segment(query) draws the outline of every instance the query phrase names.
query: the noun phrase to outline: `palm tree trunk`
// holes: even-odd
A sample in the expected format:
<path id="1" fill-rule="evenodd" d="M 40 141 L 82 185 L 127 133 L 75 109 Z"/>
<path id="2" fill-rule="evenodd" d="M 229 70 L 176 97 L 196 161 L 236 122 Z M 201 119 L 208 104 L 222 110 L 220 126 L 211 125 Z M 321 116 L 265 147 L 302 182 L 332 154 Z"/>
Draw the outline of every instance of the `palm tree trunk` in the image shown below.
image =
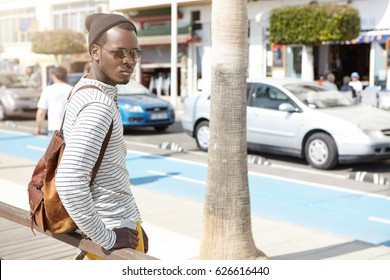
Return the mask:
<path id="1" fill-rule="evenodd" d="M 200 254 L 200 259 L 256 259 L 266 256 L 256 248 L 252 234 L 249 190 L 248 181 L 246 131 L 246 79 L 248 63 L 248 46 L 247 41 L 248 33 L 247 0 L 212 0 L 212 72 L 210 126 L 210 143 L 208 151 L 208 168 L 207 185 L 204 209 L 204 216 L 203 235 L 201 243 Z"/>

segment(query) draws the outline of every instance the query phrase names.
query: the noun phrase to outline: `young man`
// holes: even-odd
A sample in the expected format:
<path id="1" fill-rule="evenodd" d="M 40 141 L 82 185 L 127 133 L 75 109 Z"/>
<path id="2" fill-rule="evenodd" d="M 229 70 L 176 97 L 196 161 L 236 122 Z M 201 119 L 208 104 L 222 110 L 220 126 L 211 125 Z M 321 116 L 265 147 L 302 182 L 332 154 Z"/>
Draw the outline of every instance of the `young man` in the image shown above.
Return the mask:
<path id="1" fill-rule="evenodd" d="M 123 136 L 123 127 L 117 103 L 117 84 L 125 84 L 130 80 L 137 62 L 141 59 L 142 53 L 138 45 L 136 28 L 130 20 L 121 15 L 97 13 L 86 17 L 86 27 L 89 32 L 89 51 L 92 59 L 90 72 L 75 85 L 71 99 L 67 106 L 64 127 L 63 131 L 66 145 L 56 177 L 56 184 L 59 195 L 67 211 L 82 232 L 105 249 L 133 248 L 141 251 L 144 243 L 144 252 L 148 252 L 148 238 L 140 224 L 140 214 L 130 188 L 129 175 L 125 164 L 126 152 L 126 147 Z M 109 130 L 111 123 L 113 123 L 112 134 L 99 169 L 93 184 L 89 188 L 89 182 L 92 170 L 97 160 L 104 140 Z M 137 223 L 137 230 L 126 226 L 132 223 Z M 94 86 L 85 88 L 84 86 Z"/>
<path id="2" fill-rule="evenodd" d="M 38 109 L 36 115 L 36 121 L 35 134 L 42 134 L 42 126 L 47 113 L 48 116 L 48 133 L 50 137 L 53 134 L 55 130 L 59 130 L 61 125 L 68 96 L 72 88 L 71 86 L 66 83 L 67 77 L 67 70 L 63 67 L 59 66 L 53 68 L 52 75 L 53 84 L 45 88 L 42 92 L 39 101 L 37 105 Z"/>

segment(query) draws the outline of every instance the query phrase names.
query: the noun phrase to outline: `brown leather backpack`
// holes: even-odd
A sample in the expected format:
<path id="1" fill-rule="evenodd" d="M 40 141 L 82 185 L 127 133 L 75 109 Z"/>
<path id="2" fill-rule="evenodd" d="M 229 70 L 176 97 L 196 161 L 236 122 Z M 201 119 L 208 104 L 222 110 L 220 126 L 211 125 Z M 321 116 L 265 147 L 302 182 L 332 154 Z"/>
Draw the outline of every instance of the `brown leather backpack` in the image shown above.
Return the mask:
<path id="1" fill-rule="evenodd" d="M 38 227 L 44 231 L 48 231 L 54 234 L 68 233 L 77 229 L 77 226 L 71 218 L 64 207 L 58 195 L 55 183 L 55 177 L 65 146 L 65 142 L 61 133 L 64 120 L 64 118 L 60 130 L 56 130 L 44 154 L 38 162 L 32 175 L 32 178 L 28 185 L 28 192 L 30 209 L 31 229 L 33 229 L 34 222 Z M 110 139 L 113 127 L 113 123 L 111 123 L 110 128 L 105 138 L 98 158 L 91 175 L 90 186 L 91 186 L 95 178 L 99 168 L 107 146 Z M 79 90 L 85 88 L 99 88 L 95 86 L 87 86 L 79 87 Z M 71 93 L 68 98 L 70 101 Z"/>

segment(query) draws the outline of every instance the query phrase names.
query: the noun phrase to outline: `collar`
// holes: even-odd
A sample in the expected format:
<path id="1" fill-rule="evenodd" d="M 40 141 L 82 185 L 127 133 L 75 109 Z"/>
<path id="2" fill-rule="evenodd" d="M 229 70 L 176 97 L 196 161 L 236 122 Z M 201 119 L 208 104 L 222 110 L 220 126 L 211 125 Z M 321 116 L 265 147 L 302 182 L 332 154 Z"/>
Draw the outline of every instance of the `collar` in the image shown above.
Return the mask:
<path id="1" fill-rule="evenodd" d="M 109 85 L 100 81 L 93 79 L 85 78 L 86 75 L 82 77 L 80 81 L 84 83 L 82 84 L 93 84 L 100 88 L 103 92 L 103 93 L 109 97 L 114 101 L 117 95 L 117 89 L 115 86 Z"/>

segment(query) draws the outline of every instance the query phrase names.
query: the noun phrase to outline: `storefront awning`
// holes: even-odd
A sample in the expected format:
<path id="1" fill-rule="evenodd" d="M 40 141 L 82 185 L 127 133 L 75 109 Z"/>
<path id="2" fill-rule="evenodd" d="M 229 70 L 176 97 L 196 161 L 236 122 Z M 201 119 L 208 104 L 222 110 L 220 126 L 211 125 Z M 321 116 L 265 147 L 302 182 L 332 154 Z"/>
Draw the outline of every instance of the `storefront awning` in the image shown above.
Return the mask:
<path id="1" fill-rule="evenodd" d="M 359 35 L 356 39 L 349 41 L 353 44 L 369 43 L 374 42 L 385 42 L 389 37 L 390 39 L 390 30 L 375 30 L 371 31 L 365 32 Z"/>
<path id="2" fill-rule="evenodd" d="M 157 35 L 155 36 L 139 36 L 138 38 L 138 42 L 140 46 L 164 45 L 170 45 L 171 43 L 171 35 Z M 195 42 L 199 42 L 200 38 L 192 36 L 191 34 L 178 34 L 177 37 L 177 43 L 180 44 L 185 44 Z"/>
<path id="3" fill-rule="evenodd" d="M 361 34 L 356 38 L 352 40 L 348 41 L 339 41 L 325 42 L 322 44 L 360 44 L 376 42 L 386 42 L 386 40 L 390 39 L 390 30 L 385 29 L 387 30 L 373 30 L 365 32 L 361 32 Z"/>

